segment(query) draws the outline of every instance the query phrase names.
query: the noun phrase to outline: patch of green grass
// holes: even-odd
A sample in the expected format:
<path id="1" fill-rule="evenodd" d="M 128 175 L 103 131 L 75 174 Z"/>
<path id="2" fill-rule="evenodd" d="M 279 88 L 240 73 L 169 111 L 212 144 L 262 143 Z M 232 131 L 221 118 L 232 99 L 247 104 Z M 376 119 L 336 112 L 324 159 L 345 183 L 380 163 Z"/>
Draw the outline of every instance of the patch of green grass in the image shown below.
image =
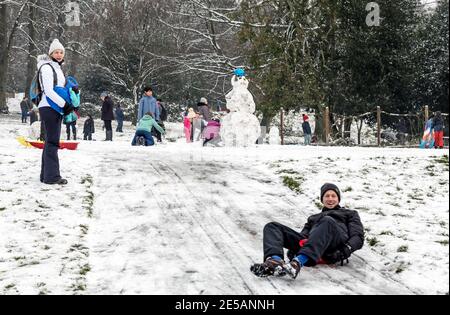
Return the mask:
<path id="1" fill-rule="evenodd" d="M 397 252 L 401 253 L 405 253 L 408 252 L 409 247 L 407 245 L 404 245 L 400 246 L 397 250 Z"/>
<path id="2" fill-rule="evenodd" d="M 350 186 L 346 187 L 343 191 L 344 193 L 347 192 L 352 192 L 353 190 L 354 189 Z"/>
<path id="3" fill-rule="evenodd" d="M 16 261 L 24 260 L 27 258 L 24 256 L 17 256 L 12 258 Z"/>
<path id="4" fill-rule="evenodd" d="M 299 172 L 296 171 L 291 169 L 283 169 L 278 171 L 275 173 L 280 174 L 296 175 L 299 175 Z"/>
<path id="5" fill-rule="evenodd" d="M 10 284 L 8 285 L 7 285 L 4 287 L 6 291 L 7 290 L 17 287 L 16 286 L 15 284 Z"/>
<path id="6" fill-rule="evenodd" d="M 90 268 L 89 264 L 85 264 L 80 270 L 80 274 L 84 276 L 90 271 L 91 271 L 91 266 Z"/>
<path id="7" fill-rule="evenodd" d="M 42 209 L 50 209 L 50 207 L 40 203 L 38 203 L 38 207 Z"/>
<path id="8" fill-rule="evenodd" d="M 445 228 L 447 225 L 448 224 L 444 221 L 440 221 L 439 224 L 441 227 Z"/>
<path id="9" fill-rule="evenodd" d="M 405 271 L 406 270 L 406 266 L 404 264 L 400 264 L 402 265 L 398 266 L 395 272 L 397 274 L 399 274 Z"/>
<path id="10" fill-rule="evenodd" d="M 408 194 L 408 198 L 415 200 L 422 201 L 423 201 L 423 197 L 421 195 L 415 194 Z"/>
<path id="11" fill-rule="evenodd" d="M 94 198 L 94 194 L 92 191 L 88 191 L 86 196 L 83 199 L 82 203 L 84 207 L 87 211 L 87 216 L 92 219 L 93 215 Z"/>
<path id="12" fill-rule="evenodd" d="M 394 236 L 393 232 L 389 231 L 383 231 L 379 234 L 381 235 L 385 235 Z"/>
<path id="13" fill-rule="evenodd" d="M 380 241 L 375 237 L 371 238 L 367 238 L 367 243 L 368 241 L 369 246 L 373 247 L 380 243 Z"/>
<path id="14" fill-rule="evenodd" d="M 87 235 L 88 231 L 89 231 L 89 227 L 85 225 L 80 225 L 82 235 Z"/>
<path id="15" fill-rule="evenodd" d="M 301 183 L 292 177 L 288 176 L 283 176 L 283 184 L 293 191 L 297 193 L 298 194 L 302 193 L 301 187 Z"/>
<path id="16" fill-rule="evenodd" d="M 440 241 L 437 241 L 435 242 L 444 246 L 448 246 L 449 244 L 449 240 L 444 240 Z"/>
<path id="17" fill-rule="evenodd" d="M 5 207 L 0 207 L 0 212 L 4 211 L 8 208 Z"/>
<path id="18" fill-rule="evenodd" d="M 93 182 L 93 179 L 91 175 L 86 175 L 88 176 L 83 177 L 81 181 L 81 184 L 88 184 L 88 186 L 92 186 Z"/>
<path id="19" fill-rule="evenodd" d="M 13 189 L 0 189 L 0 192 L 13 192 Z"/>
<path id="20" fill-rule="evenodd" d="M 86 284 L 78 283 L 79 284 L 74 284 L 72 287 L 73 291 L 76 292 L 81 291 L 85 291 L 86 289 Z"/>
<path id="21" fill-rule="evenodd" d="M 435 162 L 441 164 L 449 165 L 449 156 L 447 155 L 445 155 L 441 157 L 436 159 Z"/>

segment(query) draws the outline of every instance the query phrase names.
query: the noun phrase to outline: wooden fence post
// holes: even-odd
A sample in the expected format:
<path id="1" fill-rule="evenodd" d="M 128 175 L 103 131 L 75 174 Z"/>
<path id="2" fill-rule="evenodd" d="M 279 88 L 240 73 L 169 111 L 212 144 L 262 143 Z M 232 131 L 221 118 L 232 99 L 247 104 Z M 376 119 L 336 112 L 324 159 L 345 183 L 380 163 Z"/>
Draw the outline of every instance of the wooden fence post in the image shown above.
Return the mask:
<path id="1" fill-rule="evenodd" d="M 429 118 L 429 107 L 430 106 L 426 105 L 424 110 L 425 120 L 425 124 L 428 122 Z"/>
<path id="2" fill-rule="evenodd" d="M 379 106 L 377 106 L 377 135 L 378 145 L 380 148 L 381 144 L 381 107 Z"/>
<path id="3" fill-rule="evenodd" d="M 330 135 L 330 111 L 329 107 L 326 107 L 325 112 L 325 118 L 324 116 L 325 122 L 325 137 L 326 145 L 329 145 Z"/>
<path id="4" fill-rule="evenodd" d="M 280 121 L 281 127 L 280 133 L 281 137 L 281 145 L 284 145 L 284 110 L 285 109 L 281 108 L 281 123 Z"/>

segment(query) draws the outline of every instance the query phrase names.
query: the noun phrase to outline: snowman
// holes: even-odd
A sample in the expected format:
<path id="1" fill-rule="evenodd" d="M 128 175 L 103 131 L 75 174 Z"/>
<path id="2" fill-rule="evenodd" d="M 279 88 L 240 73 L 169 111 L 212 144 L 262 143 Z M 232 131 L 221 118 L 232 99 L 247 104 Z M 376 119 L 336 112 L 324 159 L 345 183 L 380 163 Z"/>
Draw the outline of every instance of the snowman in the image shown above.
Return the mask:
<path id="1" fill-rule="evenodd" d="M 245 76 L 245 71 L 241 69 L 237 69 L 232 78 L 231 83 L 233 88 L 231 92 L 226 95 L 227 107 L 231 112 L 223 118 L 221 126 L 221 137 L 225 146 L 246 147 L 254 145 L 261 135 L 261 131 L 260 122 L 254 114 L 256 110 L 256 106 L 252 94 L 248 91 L 249 82 Z"/>
<path id="2" fill-rule="evenodd" d="M 280 133 L 279 128 L 278 128 L 274 126 L 270 129 L 269 136 L 269 143 L 272 145 L 279 145 L 281 144 Z"/>

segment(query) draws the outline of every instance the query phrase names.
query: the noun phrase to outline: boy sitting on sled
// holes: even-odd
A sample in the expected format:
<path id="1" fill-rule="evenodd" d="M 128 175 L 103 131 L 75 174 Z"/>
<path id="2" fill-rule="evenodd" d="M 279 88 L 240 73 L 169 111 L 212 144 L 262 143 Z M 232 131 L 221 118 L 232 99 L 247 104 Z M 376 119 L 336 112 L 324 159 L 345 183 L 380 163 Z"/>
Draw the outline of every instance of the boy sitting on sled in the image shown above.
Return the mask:
<path id="1" fill-rule="evenodd" d="M 260 277 L 289 275 L 295 279 L 303 266 L 310 267 L 322 263 L 333 264 L 347 260 L 353 252 L 362 248 L 364 241 L 364 229 L 357 211 L 345 209 L 340 206 L 341 196 L 339 188 L 333 184 L 325 184 L 321 189 L 321 200 L 324 206 L 321 213 L 311 216 L 300 233 L 295 231 L 290 228 L 278 223 L 269 223 L 264 229 L 264 263 L 252 265 L 251 272 Z M 289 264 L 284 261 L 284 248 L 288 249 Z"/>

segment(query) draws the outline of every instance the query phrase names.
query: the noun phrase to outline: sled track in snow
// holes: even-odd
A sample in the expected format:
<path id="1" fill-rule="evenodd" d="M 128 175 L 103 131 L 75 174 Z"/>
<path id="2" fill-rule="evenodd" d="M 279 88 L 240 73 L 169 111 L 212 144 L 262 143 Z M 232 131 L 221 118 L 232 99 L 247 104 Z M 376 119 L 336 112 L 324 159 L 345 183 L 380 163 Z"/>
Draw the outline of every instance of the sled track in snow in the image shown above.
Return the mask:
<path id="1" fill-rule="evenodd" d="M 173 182 L 176 186 L 175 192 L 178 200 L 184 200 L 189 202 L 189 209 L 188 214 L 192 219 L 202 230 L 222 256 L 232 268 L 243 284 L 248 294 L 260 294 L 255 282 L 255 276 L 250 273 L 249 269 L 252 259 L 249 255 L 245 253 L 245 249 L 241 252 L 237 252 L 225 242 L 218 242 L 217 239 L 228 239 L 235 243 L 241 242 L 225 228 L 221 222 L 207 211 L 202 211 L 199 209 L 207 209 L 210 207 L 203 201 L 189 188 L 187 184 L 174 169 L 165 163 L 159 161 L 153 166 L 158 174 Z M 274 288 L 279 295 L 286 291 L 286 287 L 281 288 L 274 283 L 270 278 L 267 279 L 273 290 Z M 243 274 L 241 266 L 237 266 L 235 260 L 239 260 L 243 266 L 248 266 L 245 269 L 245 274 Z M 192 196 L 194 200 L 186 200 L 184 196 Z M 242 259 L 243 257 L 247 258 L 248 262 Z"/>
<path id="2" fill-rule="evenodd" d="M 218 227 L 221 235 L 225 236 L 234 242 L 242 242 L 238 240 L 228 230 L 217 217 L 213 216 L 208 212 L 199 210 L 200 209 L 207 209 L 208 205 L 190 189 L 188 185 L 175 170 L 166 163 L 159 161 L 155 170 L 162 176 L 166 177 L 177 185 L 177 198 L 180 198 L 180 187 L 188 195 L 193 196 L 194 200 L 189 202 L 189 208 L 196 211 L 188 213 L 192 218 L 202 229 L 232 267 L 246 287 L 250 294 L 254 294 L 259 291 L 253 288 L 252 290 L 254 279 L 250 279 L 240 271 L 241 268 L 237 267 L 233 260 L 239 259 L 242 265 L 249 265 L 241 257 L 245 257 L 248 262 L 253 261 L 252 257 L 248 256 L 244 248 L 243 253 L 238 253 L 226 243 L 218 243 L 217 240 L 218 229 L 212 227 Z M 329 281 L 353 294 L 357 294 L 362 291 L 357 287 L 369 289 L 372 293 L 381 294 L 417 294 L 418 292 L 406 286 L 394 278 L 379 271 L 358 255 L 354 255 L 353 263 L 362 267 L 368 268 L 370 273 L 374 273 L 377 276 L 376 283 L 371 282 L 368 274 L 357 267 L 344 268 L 329 266 L 314 268 Z M 278 294 L 286 294 L 287 287 L 295 292 L 295 283 L 291 282 L 286 279 L 266 278 L 271 286 L 276 290 Z M 286 197 L 285 201 L 294 207 L 297 207 L 292 200 Z M 338 279 L 343 277 L 347 279 L 350 277 L 352 281 L 347 283 Z M 254 278 L 248 270 L 248 274 Z M 228 216 L 224 212 L 223 216 Z M 278 286 L 282 283 L 282 287 Z"/>

